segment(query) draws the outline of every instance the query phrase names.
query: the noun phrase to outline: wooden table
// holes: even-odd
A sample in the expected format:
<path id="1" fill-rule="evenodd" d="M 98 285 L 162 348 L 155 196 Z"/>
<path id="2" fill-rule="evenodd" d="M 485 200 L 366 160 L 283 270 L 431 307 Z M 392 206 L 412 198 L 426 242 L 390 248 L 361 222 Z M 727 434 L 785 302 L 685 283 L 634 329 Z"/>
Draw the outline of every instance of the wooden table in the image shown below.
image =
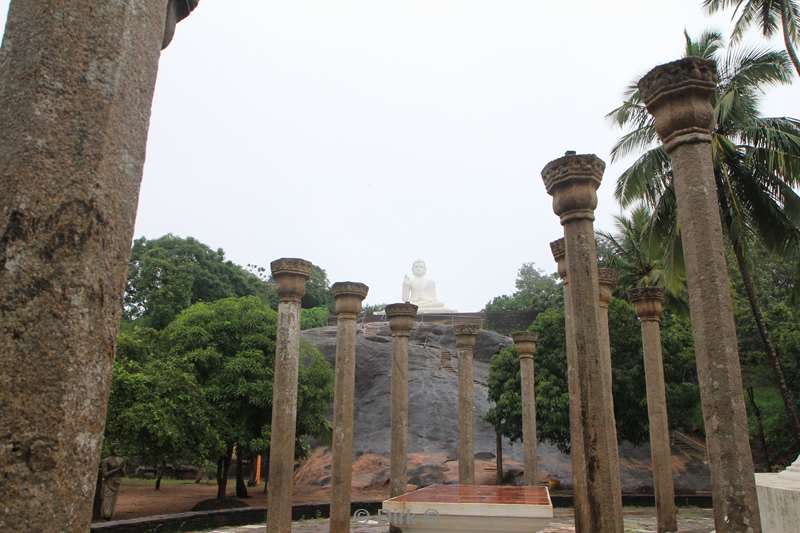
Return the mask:
<path id="1" fill-rule="evenodd" d="M 382 513 L 392 526 L 399 528 L 404 532 L 426 533 L 431 532 L 441 533 L 446 531 L 517 532 L 533 533 L 546 528 L 553 518 L 553 508 L 547 487 L 509 486 L 448 485 L 433 485 L 410 493 L 384 501 Z"/>

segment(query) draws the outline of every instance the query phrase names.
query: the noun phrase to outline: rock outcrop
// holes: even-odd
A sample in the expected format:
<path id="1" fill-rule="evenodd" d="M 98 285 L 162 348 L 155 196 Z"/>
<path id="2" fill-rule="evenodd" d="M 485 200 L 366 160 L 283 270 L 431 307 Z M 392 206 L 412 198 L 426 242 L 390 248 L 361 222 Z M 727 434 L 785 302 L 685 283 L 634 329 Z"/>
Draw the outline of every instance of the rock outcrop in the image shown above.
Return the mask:
<path id="1" fill-rule="evenodd" d="M 453 482 L 457 479 L 458 413 L 457 354 L 452 326 L 420 323 L 413 330 L 409 345 L 409 460 L 409 483 Z M 356 389 L 353 449 L 355 456 L 388 456 L 390 444 L 390 385 L 391 338 L 388 323 L 378 322 L 359 326 L 357 339 Z M 474 354 L 475 404 L 475 430 L 476 475 L 478 482 L 492 482 L 495 476 L 493 468 L 496 445 L 494 428 L 482 420 L 490 406 L 487 387 L 490 360 L 495 353 L 512 343 L 511 338 L 483 329 L 478 336 Z M 645 492 L 652 484 L 649 449 L 623 443 L 620 450 L 623 488 L 626 492 Z M 709 481 L 707 468 L 702 462 L 673 450 L 676 489 L 686 491 L 707 490 Z M 555 479 L 567 486 L 571 484 L 571 458 L 547 442 L 539 442 L 539 479 Z M 319 348 L 330 363 L 335 363 L 336 326 L 304 330 L 301 337 Z M 521 483 L 522 445 L 504 440 L 504 465 Z M 362 474 L 374 487 L 388 477 L 387 462 L 374 460 L 376 471 Z M 329 462 L 330 454 L 316 453 L 310 462 Z M 442 364 L 442 351 L 452 354 L 449 363 Z M 304 469 L 321 467 L 306 465 Z"/>

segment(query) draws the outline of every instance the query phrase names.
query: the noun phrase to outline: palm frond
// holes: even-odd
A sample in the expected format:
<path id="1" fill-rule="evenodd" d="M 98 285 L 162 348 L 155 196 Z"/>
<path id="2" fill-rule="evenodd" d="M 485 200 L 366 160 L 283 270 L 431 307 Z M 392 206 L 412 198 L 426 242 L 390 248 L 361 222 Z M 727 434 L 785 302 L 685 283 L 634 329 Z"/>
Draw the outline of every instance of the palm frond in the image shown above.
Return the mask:
<path id="1" fill-rule="evenodd" d="M 623 207 L 627 207 L 636 202 L 642 200 L 651 206 L 656 204 L 664 189 L 672 180 L 670 158 L 661 146 L 647 151 L 641 156 L 626 170 L 620 176 L 617 181 L 614 195 Z"/>

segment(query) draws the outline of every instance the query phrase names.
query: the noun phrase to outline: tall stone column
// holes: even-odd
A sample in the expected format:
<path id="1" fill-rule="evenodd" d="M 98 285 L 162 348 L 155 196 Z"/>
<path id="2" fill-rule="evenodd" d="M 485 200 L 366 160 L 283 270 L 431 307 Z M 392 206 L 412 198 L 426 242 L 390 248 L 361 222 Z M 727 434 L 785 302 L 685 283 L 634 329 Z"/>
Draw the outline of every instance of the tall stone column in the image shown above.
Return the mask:
<path id="1" fill-rule="evenodd" d="M 351 501 L 353 420 L 356 358 L 356 319 L 361 310 L 363 299 L 367 296 L 368 288 L 365 284 L 352 282 L 339 282 L 332 285 L 331 291 L 335 299 L 337 322 L 337 332 L 335 366 L 335 386 L 333 416 L 333 428 L 331 490 L 330 529 L 331 533 L 347 533 L 350 529 L 350 516 Z"/>
<path id="2" fill-rule="evenodd" d="M 166 25 L 167 1 L 99 2 L 92 0 L 11 0 L 0 57 L 0 377 L 0 531 L 88 531 L 90 522 L 124 289 L 145 154 L 152 99 Z"/>
<path id="3" fill-rule="evenodd" d="M 459 438 L 458 454 L 459 468 L 459 484 L 475 484 L 474 453 L 474 377 L 473 354 L 479 327 L 473 324 L 457 324 L 454 326 L 458 356 L 458 416 Z"/>
<path id="4" fill-rule="evenodd" d="M 267 533 L 290 533 L 291 529 L 296 427 L 300 340 L 300 319 L 301 299 L 305 292 L 305 284 L 311 273 L 311 263 L 302 259 L 284 258 L 271 262 L 271 271 L 278 287 L 279 302 L 273 390 L 268 490 Z"/>
<path id="5" fill-rule="evenodd" d="M 529 486 L 535 485 L 537 472 L 537 444 L 535 384 L 534 375 L 534 354 L 536 349 L 537 335 L 531 332 L 516 332 L 511 335 L 518 353 L 520 362 L 522 410 L 522 425 L 524 460 L 524 474 L 525 484 Z"/>
<path id="6" fill-rule="evenodd" d="M 406 492 L 407 478 L 406 472 L 407 460 L 408 416 L 408 347 L 409 339 L 416 318 L 417 306 L 409 303 L 397 303 L 386 306 L 385 310 L 390 326 L 392 337 L 391 403 L 391 420 L 390 497 L 400 496 Z"/>
<path id="7" fill-rule="evenodd" d="M 660 327 L 663 308 L 664 290 L 660 288 L 635 288 L 630 291 L 630 296 L 641 323 L 644 357 L 650 442 L 658 525 L 658 533 L 672 532 L 677 531 L 677 523 L 672 465 L 671 449 L 669 433 Z"/>
<path id="8" fill-rule="evenodd" d="M 639 89 L 646 106 L 655 119 L 655 128 L 671 160 L 681 236 L 687 275 L 688 292 L 707 445 L 711 469 L 716 531 L 720 533 L 750 531 L 761 531 L 735 327 L 734 323 L 711 145 L 711 131 L 715 124 L 712 98 L 715 93 L 717 80 L 714 63 L 697 58 L 688 58 L 656 67 L 639 82 Z"/>
<path id="9" fill-rule="evenodd" d="M 610 457 L 612 472 L 618 473 L 611 478 L 615 485 L 612 491 L 616 506 L 622 507 L 622 492 L 620 476 L 619 449 L 613 398 L 613 374 L 609 327 L 609 305 L 613 295 L 613 291 L 618 282 L 618 274 L 614 269 L 606 268 L 598 268 L 599 316 L 599 321 L 601 332 L 601 344 L 604 352 L 601 362 L 608 385 L 606 391 L 610 395 L 606 405 L 608 418 L 611 422 L 605 431 L 609 449 L 613 451 Z"/>
<path id="10" fill-rule="evenodd" d="M 551 162 L 543 169 L 542 174 L 548 193 L 552 195 L 554 212 L 559 215 L 564 228 L 571 320 L 576 352 L 575 357 L 578 396 L 570 399 L 578 404 L 581 438 L 570 444 L 574 454 L 576 445 L 583 448 L 577 452 L 584 464 L 573 465 L 586 473 L 585 486 L 579 486 L 576 479 L 576 492 L 585 492 L 586 508 L 576 509 L 576 531 L 622 533 L 623 527 L 621 505 L 613 493 L 619 485 L 619 471 L 614 469 L 618 462 L 618 450 L 612 448 L 607 432 L 616 431 L 612 416 L 611 384 L 608 380 L 603 362 L 606 352 L 602 345 L 599 304 L 598 272 L 595 237 L 593 225 L 594 211 L 597 204 L 596 190 L 600 185 L 605 164 L 594 155 L 569 154 Z"/>
<path id="11" fill-rule="evenodd" d="M 567 359 L 567 376 L 570 401 L 569 405 L 570 417 L 570 453 L 572 469 L 576 531 L 590 531 L 587 524 L 588 516 L 590 511 L 586 473 L 586 463 L 582 417 L 584 403 L 581 399 L 581 390 L 578 377 L 579 364 L 577 358 L 571 306 L 570 288 L 567 268 L 565 240 L 562 238 L 550 243 L 551 251 L 556 262 L 559 275 L 563 282 L 564 298 L 565 330 L 565 347 Z"/>

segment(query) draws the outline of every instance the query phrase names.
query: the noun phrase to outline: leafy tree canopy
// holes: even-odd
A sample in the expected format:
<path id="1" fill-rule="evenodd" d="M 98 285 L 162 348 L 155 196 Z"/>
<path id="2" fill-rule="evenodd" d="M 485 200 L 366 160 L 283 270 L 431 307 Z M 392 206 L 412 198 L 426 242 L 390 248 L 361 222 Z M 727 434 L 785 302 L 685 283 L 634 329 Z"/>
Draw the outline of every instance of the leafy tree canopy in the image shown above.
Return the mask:
<path id="1" fill-rule="evenodd" d="M 124 318 L 129 321 L 135 320 L 156 329 L 162 329 L 174 319 L 181 311 L 198 302 L 210 302 L 224 297 L 256 295 L 267 301 L 275 290 L 256 276 L 228 260 L 221 249 L 213 250 L 204 244 L 190 237 L 183 238 L 168 234 L 152 241 L 143 237 L 135 241 L 132 249 L 124 300 Z"/>

